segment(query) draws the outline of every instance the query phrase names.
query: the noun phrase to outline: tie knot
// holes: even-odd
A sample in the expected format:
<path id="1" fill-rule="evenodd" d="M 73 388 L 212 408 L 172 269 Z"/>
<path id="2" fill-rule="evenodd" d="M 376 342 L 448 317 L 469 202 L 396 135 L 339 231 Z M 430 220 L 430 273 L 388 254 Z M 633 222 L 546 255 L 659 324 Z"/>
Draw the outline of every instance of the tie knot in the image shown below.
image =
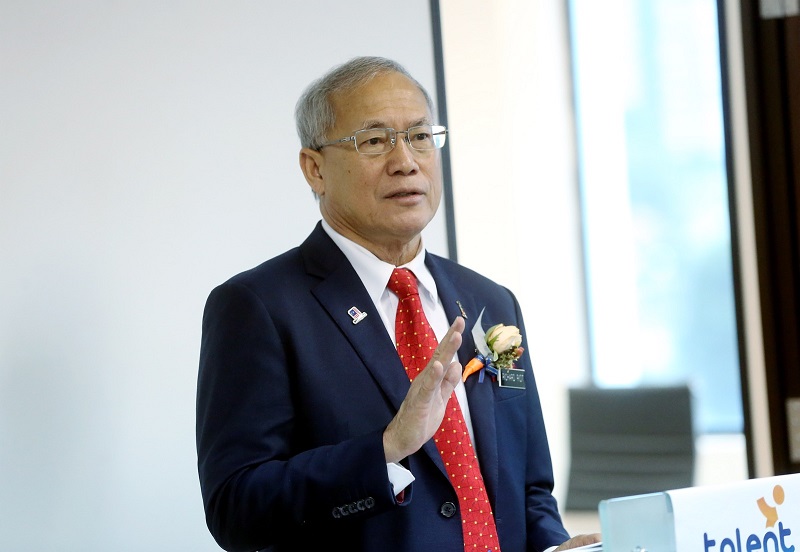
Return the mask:
<path id="1" fill-rule="evenodd" d="M 393 271 L 387 286 L 389 290 L 395 293 L 401 301 L 402 300 L 413 295 L 419 295 L 416 277 L 410 270 L 403 268 L 395 268 Z"/>

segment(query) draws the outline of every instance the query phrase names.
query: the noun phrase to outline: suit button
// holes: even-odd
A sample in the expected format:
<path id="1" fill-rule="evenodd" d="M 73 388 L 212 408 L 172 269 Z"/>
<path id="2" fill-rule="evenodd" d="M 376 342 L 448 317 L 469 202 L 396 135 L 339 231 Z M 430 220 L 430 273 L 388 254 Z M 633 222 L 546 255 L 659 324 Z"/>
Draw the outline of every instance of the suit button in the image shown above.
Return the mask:
<path id="1" fill-rule="evenodd" d="M 449 518 L 455 515 L 456 511 L 456 507 L 454 503 L 448 501 L 443 503 L 440 508 L 440 512 L 444 517 Z"/>

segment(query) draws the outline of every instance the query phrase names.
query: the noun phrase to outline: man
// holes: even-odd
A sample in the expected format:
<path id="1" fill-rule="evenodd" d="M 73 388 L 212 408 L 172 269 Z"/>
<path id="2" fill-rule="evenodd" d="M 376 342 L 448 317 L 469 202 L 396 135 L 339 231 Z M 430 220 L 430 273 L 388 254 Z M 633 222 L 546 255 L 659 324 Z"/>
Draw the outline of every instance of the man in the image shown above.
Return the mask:
<path id="1" fill-rule="evenodd" d="M 296 116 L 301 141 L 300 166 L 318 201 L 323 220 L 300 246 L 226 282 L 211 293 L 204 313 L 197 405 L 198 464 L 208 526 L 220 545 L 227 550 L 414 550 L 461 551 L 468 549 L 539 552 L 561 545 L 564 549 L 596 541 L 598 535 L 568 539 L 552 496 L 552 470 L 538 396 L 529 360 L 524 354 L 517 363 L 524 372 L 525 389 L 499 387 L 492 377 L 461 379 L 461 366 L 477 354 L 470 331 L 482 311 L 483 330 L 498 322 L 524 329 L 518 304 L 510 292 L 471 271 L 424 251 L 420 234 L 438 209 L 442 190 L 440 156 L 446 130 L 434 124 L 430 96 L 399 64 L 381 58 L 355 58 L 312 84 L 298 103 Z M 433 353 L 419 354 L 417 370 L 410 369 L 404 347 L 421 347 L 422 343 L 402 343 L 395 332 L 407 316 L 436 334 L 426 338 Z M 451 462 L 449 448 L 437 433 L 454 423 L 464 435 L 457 440 L 470 451 L 463 462 Z M 397 308 L 406 303 L 395 276 L 407 277 L 423 310 Z M 465 490 L 460 470 L 467 470 L 476 483 Z"/>

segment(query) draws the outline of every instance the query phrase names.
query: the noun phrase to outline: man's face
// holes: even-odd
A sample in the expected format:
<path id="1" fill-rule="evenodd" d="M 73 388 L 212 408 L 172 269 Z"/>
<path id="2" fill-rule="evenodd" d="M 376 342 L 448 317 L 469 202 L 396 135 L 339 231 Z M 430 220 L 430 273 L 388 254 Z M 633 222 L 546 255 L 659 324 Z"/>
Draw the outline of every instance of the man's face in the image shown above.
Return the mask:
<path id="1" fill-rule="evenodd" d="M 411 243 L 434 216 L 440 201 L 442 188 L 439 151 L 415 151 L 403 139 L 406 134 L 398 134 L 395 148 L 383 155 L 361 155 L 350 142 L 323 148 L 320 154 L 319 170 L 320 178 L 315 190 L 319 196 L 321 211 L 328 222 L 342 234 L 363 244 L 392 247 Z M 351 136 L 353 132 L 364 128 L 389 127 L 402 132 L 414 125 L 433 123 L 424 95 L 409 79 L 397 72 L 378 76 L 359 88 L 333 97 L 336 119 L 335 127 L 327 134 L 330 140 Z"/>

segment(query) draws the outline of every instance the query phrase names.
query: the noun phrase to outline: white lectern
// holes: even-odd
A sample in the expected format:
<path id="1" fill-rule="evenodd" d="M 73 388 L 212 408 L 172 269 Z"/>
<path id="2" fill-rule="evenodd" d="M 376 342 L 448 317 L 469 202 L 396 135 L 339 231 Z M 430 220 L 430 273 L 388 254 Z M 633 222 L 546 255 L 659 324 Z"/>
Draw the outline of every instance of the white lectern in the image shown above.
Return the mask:
<path id="1" fill-rule="evenodd" d="M 690 488 L 602 501 L 599 507 L 604 552 L 800 552 L 800 474 L 757 479 L 724 485 Z"/>

